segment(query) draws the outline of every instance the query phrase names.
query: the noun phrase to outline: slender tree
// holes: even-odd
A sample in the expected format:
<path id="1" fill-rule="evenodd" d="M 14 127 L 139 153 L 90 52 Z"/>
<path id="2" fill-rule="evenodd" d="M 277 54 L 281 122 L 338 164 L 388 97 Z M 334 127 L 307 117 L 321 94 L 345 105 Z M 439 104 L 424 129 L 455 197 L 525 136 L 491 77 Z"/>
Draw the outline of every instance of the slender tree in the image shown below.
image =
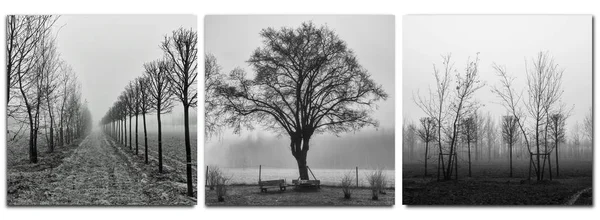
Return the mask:
<path id="1" fill-rule="evenodd" d="M 428 175 L 427 170 L 428 172 L 427 165 L 428 157 L 429 143 L 434 141 L 438 138 L 436 138 L 436 133 L 435 133 L 437 125 L 436 126 L 436 121 L 434 118 L 428 117 L 424 117 L 420 119 L 420 127 L 417 131 L 417 133 L 420 138 L 425 144 L 425 152 L 424 163 L 425 167 L 424 176 Z"/>
<path id="2" fill-rule="evenodd" d="M 463 120 L 461 124 L 460 133 L 461 133 L 463 142 L 467 144 L 468 160 L 468 176 L 472 178 L 472 172 L 471 151 L 471 143 L 478 139 L 477 138 L 477 132 L 478 128 L 477 127 L 476 118 L 474 116 L 468 117 L 467 117 Z"/>
<path id="3" fill-rule="evenodd" d="M 164 51 L 168 60 L 173 64 L 174 68 L 167 75 L 171 83 L 171 90 L 175 97 L 182 103 L 184 112 L 184 124 L 185 140 L 186 158 L 187 196 L 193 196 L 192 168 L 191 147 L 189 121 L 189 107 L 195 108 L 197 105 L 197 92 L 196 88 L 197 66 L 197 34 L 194 30 L 181 28 L 174 31 L 171 36 L 166 36 L 161 45 L 162 50 Z"/>
<path id="4" fill-rule="evenodd" d="M 144 151 L 145 163 L 148 164 L 148 140 L 147 133 L 146 118 L 146 114 L 150 113 L 152 109 L 151 106 L 151 96 L 149 93 L 149 79 L 147 75 L 142 76 L 137 78 L 137 82 L 140 94 L 140 106 L 139 110 L 142 115 L 144 134 Z"/>
<path id="5" fill-rule="evenodd" d="M 503 117 L 501 128 L 502 132 L 502 137 L 505 142 L 508 146 L 509 150 L 509 176 L 513 178 L 513 148 L 514 144 L 518 141 L 519 134 L 518 136 L 518 127 L 516 118 L 512 115 L 507 115 Z"/>
<path id="6" fill-rule="evenodd" d="M 171 63 L 165 60 L 158 60 L 144 64 L 145 73 L 148 78 L 148 90 L 151 97 L 150 102 L 152 109 L 157 113 L 158 129 L 158 151 L 159 169 L 159 173 L 163 173 L 162 150 L 162 137 L 161 114 L 169 113 L 172 110 L 173 104 L 172 100 L 173 96 L 172 90 L 170 88 L 171 85 L 168 76 L 168 72 L 172 70 L 173 67 Z"/>
<path id="7" fill-rule="evenodd" d="M 521 132 L 530 155 L 530 163 L 533 167 L 538 181 L 543 180 L 543 171 L 541 155 L 548 153 L 546 149 L 542 149 L 547 141 L 546 131 L 549 114 L 556 106 L 563 92 L 561 88 L 562 75 L 564 70 L 560 69 L 548 53 L 540 52 L 535 58 L 531 60 L 532 68 L 526 67 L 527 83 L 526 87 L 527 95 L 524 96 L 515 90 L 513 86 L 514 77 L 509 76 L 505 67 L 494 65 L 494 68 L 501 79 L 501 83 L 499 87 L 495 87 L 491 90 L 502 100 L 502 105 L 506 108 L 508 112 L 514 116 Z M 531 121 L 525 120 L 529 118 L 533 119 Z"/>

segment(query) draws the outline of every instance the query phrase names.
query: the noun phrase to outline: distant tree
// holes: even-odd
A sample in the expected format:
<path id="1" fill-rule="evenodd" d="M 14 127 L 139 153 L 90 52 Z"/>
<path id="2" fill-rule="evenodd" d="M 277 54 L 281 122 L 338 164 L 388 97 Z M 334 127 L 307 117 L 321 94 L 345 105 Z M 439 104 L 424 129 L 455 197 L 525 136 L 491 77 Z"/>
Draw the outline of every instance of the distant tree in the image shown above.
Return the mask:
<path id="1" fill-rule="evenodd" d="M 501 123 L 502 137 L 506 144 L 507 143 L 509 150 L 509 176 L 513 178 L 513 148 L 514 144 L 518 141 L 519 134 L 518 136 L 518 127 L 516 118 L 512 115 L 505 115 L 507 116 L 503 116 L 502 125 Z"/>
<path id="2" fill-rule="evenodd" d="M 248 79 L 246 73 L 240 69 L 233 70 L 230 75 L 230 86 L 220 87 L 220 93 L 224 98 L 224 110 L 231 114 L 227 121 L 238 133 L 242 125 L 251 129 L 258 124 L 286 135 L 290 137 L 290 149 L 298 165 L 300 179 L 305 180 L 309 178 L 306 161 L 310 140 L 314 133 L 330 132 L 337 134 L 342 132 L 355 131 L 366 126 L 377 126 L 378 124 L 369 114 L 376 102 L 387 97 L 381 86 L 375 83 L 366 69 L 361 66 L 353 52 L 334 32 L 325 26 L 317 27 L 309 21 L 296 29 L 284 27 L 279 30 L 271 28 L 263 29 L 260 34 L 263 39 L 264 46 L 255 50 L 248 61 L 256 73 L 254 79 Z"/>
<path id="3" fill-rule="evenodd" d="M 184 112 L 184 123 L 186 158 L 187 192 L 187 196 L 193 196 L 192 164 L 190 135 L 189 122 L 189 107 L 195 108 L 197 105 L 197 91 L 196 87 L 197 69 L 197 32 L 190 29 L 185 29 L 181 28 L 173 32 L 171 36 L 166 36 L 161 45 L 162 49 L 174 67 L 167 75 L 171 83 L 172 94 L 182 103 Z"/>
<path id="4" fill-rule="evenodd" d="M 576 122 L 573 126 L 572 130 L 571 131 L 572 141 L 571 141 L 573 145 L 578 146 L 580 145 L 581 137 L 581 131 L 580 126 L 578 122 Z"/>
<path id="5" fill-rule="evenodd" d="M 471 143 L 476 141 L 477 139 L 477 132 L 478 128 L 477 127 L 476 118 L 473 116 L 469 117 L 467 117 L 462 121 L 460 131 L 462 137 L 462 141 L 467 144 L 468 160 L 468 176 L 470 177 L 472 176 L 471 149 Z"/>
<path id="6" fill-rule="evenodd" d="M 148 78 L 149 85 L 148 90 L 151 97 L 150 102 L 152 109 L 157 113 L 158 129 L 158 147 L 159 173 L 163 173 L 162 150 L 162 138 L 161 115 L 171 112 L 173 106 L 172 97 L 173 99 L 173 94 L 170 88 L 172 86 L 167 75 L 173 68 L 171 63 L 165 60 L 158 60 L 144 64 L 145 73 Z"/>
<path id="7" fill-rule="evenodd" d="M 564 111 L 562 107 L 560 110 L 555 113 L 550 115 L 549 122 L 550 122 L 549 126 L 549 130 L 550 142 L 554 143 L 554 147 L 556 163 L 556 175 L 559 176 L 559 143 L 564 143 L 566 140 L 565 122 L 569 115 L 569 113 Z"/>
<path id="8" fill-rule="evenodd" d="M 122 138 L 122 142 L 126 147 L 127 145 L 127 118 L 129 114 L 128 102 L 128 98 L 126 92 L 127 91 L 123 91 L 119 97 L 119 103 L 120 115 L 123 122 L 122 123 L 122 127 L 123 133 Z"/>
<path id="9" fill-rule="evenodd" d="M 591 143 L 593 143 L 593 109 L 589 107 L 589 111 L 586 115 L 584 119 L 583 128 L 584 126 L 584 133 L 587 138 L 590 142 Z"/>
<path id="10" fill-rule="evenodd" d="M 436 121 L 434 118 L 428 117 L 424 117 L 420 119 L 420 127 L 417 131 L 417 133 L 420 138 L 425 144 L 425 157 L 424 161 L 425 167 L 424 176 L 427 176 L 427 167 L 428 153 L 429 143 L 435 141 L 436 139 L 436 133 L 435 133 L 437 125 L 436 126 Z"/>
<path id="11" fill-rule="evenodd" d="M 501 99 L 503 105 L 516 119 L 530 154 L 530 162 L 533 164 L 536 175 L 536 179 L 539 181 L 543 179 L 543 169 L 541 161 L 541 153 L 549 153 L 542 148 L 547 141 L 544 134 L 546 130 L 548 115 L 556 106 L 563 92 L 561 88 L 562 76 L 564 70 L 560 69 L 548 53 L 540 52 L 537 57 L 531 60 L 532 66 L 531 70 L 526 67 L 527 83 L 526 88 L 527 94 L 523 96 L 514 89 L 513 84 L 514 78 L 509 76 L 505 67 L 494 65 L 495 70 L 501 79 L 501 83 L 499 87 L 495 87 L 491 90 Z M 530 118 L 534 121 L 528 124 L 526 118 Z M 524 106 L 525 112 L 521 111 Z M 532 159 L 535 154 L 535 161 Z"/>
<path id="12" fill-rule="evenodd" d="M 138 116 L 140 112 L 141 102 L 141 91 L 140 86 L 136 78 L 134 80 L 130 82 L 129 86 L 131 90 L 131 93 L 133 101 L 133 115 L 135 115 L 135 141 L 136 145 L 135 150 L 135 155 L 138 155 L 138 146 L 139 148 L 138 141 Z"/>

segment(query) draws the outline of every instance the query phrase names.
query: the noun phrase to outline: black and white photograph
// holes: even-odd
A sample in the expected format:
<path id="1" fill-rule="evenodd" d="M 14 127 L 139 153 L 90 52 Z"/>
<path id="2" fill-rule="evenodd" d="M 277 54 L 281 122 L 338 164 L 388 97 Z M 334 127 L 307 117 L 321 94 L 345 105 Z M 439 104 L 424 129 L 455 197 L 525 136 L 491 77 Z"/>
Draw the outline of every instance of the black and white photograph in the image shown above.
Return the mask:
<path id="1" fill-rule="evenodd" d="M 593 70 L 592 15 L 408 15 L 403 17 L 402 118 L 402 204 L 418 206 L 431 205 L 491 205 L 495 206 L 546 205 L 591 206 L 593 202 Z"/>
<path id="2" fill-rule="evenodd" d="M 205 118 L 204 145 L 205 205 L 210 206 L 392 206 L 395 202 L 395 18 L 391 15 L 207 15 L 204 19 L 204 99 Z"/>
<path id="3" fill-rule="evenodd" d="M 191 206 L 197 203 L 197 106 L 198 40 L 196 15 L 7 15 L 6 20 L 6 45 L 7 113 L 6 118 L 7 206 Z"/>

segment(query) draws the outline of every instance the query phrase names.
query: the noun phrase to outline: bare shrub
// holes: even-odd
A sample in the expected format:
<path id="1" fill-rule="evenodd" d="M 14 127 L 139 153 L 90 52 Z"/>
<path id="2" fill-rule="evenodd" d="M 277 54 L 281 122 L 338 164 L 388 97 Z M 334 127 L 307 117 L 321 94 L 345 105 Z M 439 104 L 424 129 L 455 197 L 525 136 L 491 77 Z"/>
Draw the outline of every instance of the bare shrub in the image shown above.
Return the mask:
<path id="1" fill-rule="evenodd" d="M 225 177 L 223 173 L 219 171 L 217 176 L 215 176 L 215 184 L 217 197 L 219 202 L 224 202 L 224 196 L 226 196 L 227 190 L 227 186 L 228 182 L 230 179 L 230 177 Z"/>
<path id="2" fill-rule="evenodd" d="M 378 200 L 378 197 L 379 193 L 384 194 L 385 194 L 384 189 L 385 188 L 387 179 L 383 171 L 383 169 L 377 169 L 366 175 L 367 179 L 370 185 L 370 186 L 372 193 L 372 199 L 374 200 Z"/>
<path id="3" fill-rule="evenodd" d="M 222 172 L 219 167 L 215 166 L 216 165 L 212 165 L 207 167 L 207 176 L 206 176 L 209 189 L 212 190 L 214 190 L 214 188 L 217 184 L 218 178 L 216 178 L 222 174 Z"/>
<path id="4" fill-rule="evenodd" d="M 350 199 L 351 198 L 352 188 L 352 184 L 354 181 L 354 176 L 352 172 L 347 172 L 341 179 L 341 186 L 344 194 L 344 198 L 346 199 Z"/>

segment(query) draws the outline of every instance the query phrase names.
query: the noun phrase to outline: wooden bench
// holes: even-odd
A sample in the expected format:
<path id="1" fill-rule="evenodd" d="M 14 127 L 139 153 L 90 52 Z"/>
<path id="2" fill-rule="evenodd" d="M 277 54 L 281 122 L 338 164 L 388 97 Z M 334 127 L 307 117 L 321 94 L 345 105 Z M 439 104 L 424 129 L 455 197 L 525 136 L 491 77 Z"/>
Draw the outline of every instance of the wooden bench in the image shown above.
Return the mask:
<path id="1" fill-rule="evenodd" d="M 293 185 L 297 188 L 316 188 L 320 189 L 320 180 L 304 180 L 294 179 L 296 180 L 292 180 Z"/>
<path id="2" fill-rule="evenodd" d="M 259 187 L 262 193 L 263 192 L 267 192 L 267 189 L 270 188 L 279 188 L 280 191 L 285 191 L 286 189 L 286 184 L 284 179 L 280 179 L 278 180 L 274 180 L 260 181 L 259 179 Z"/>

